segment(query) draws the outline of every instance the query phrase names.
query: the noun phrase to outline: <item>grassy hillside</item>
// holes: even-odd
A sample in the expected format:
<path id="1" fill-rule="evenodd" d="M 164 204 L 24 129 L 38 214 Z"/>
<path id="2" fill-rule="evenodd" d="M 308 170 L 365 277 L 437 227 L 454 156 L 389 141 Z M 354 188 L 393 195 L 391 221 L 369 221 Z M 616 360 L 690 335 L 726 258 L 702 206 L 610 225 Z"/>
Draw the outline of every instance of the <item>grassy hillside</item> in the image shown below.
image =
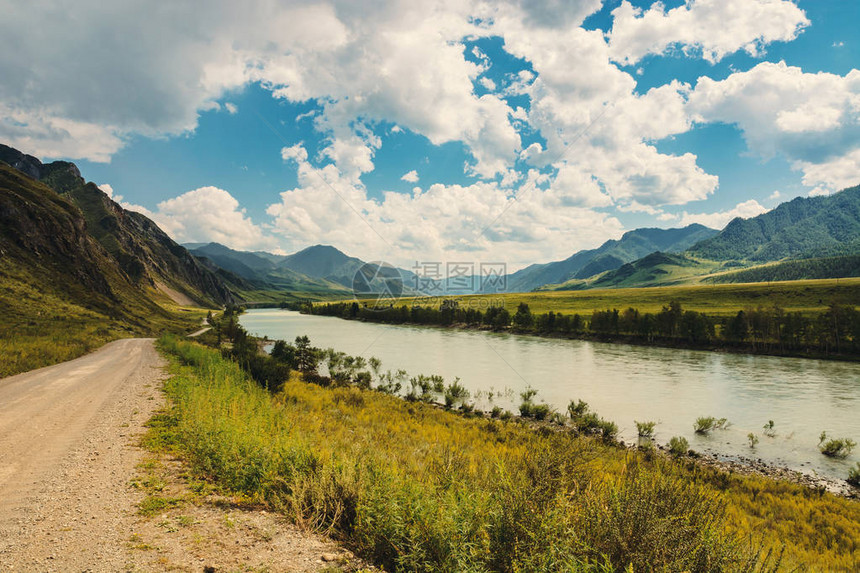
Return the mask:
<path id="1" fill-rule="evenodd" d="M 694 224 L 680 229 L 666 229 L 646 228 L 633 230 L 624 234 L 620 240 L 609 240 L 596 249 L 579 251 L 567 259 L 550 263 L 533 265 L 507 276 L 506 292 L 528 292 L 544 285 L 560 283 L 570 280 L 580 284 L 578 281 L 592 277 L 606 271 L 617 269 L 626 263 L 634 261 L 656 251 L 675 252 L 683 251 L 701 240 L 714 236 L 718 232 L 698 224 Z"/>
<path id="2" fill-rule="evenodd" d="M 748 219 L 735 219 L 717 236 L 700 242 L 690 249 L 691 255 L 711 260 L 746 260 L 760 262 L 775 261 L 790 257 L 830 254 L 853 254 L 860 243 L 860 187 L 852 187 L 831 196 L 804 198 L 797 198 L 761 215 Z"/>
<path id="3" fill-rule="evenodd" d="M 185 330 L 200 322 L 203 311 L 181 310 L 153 287 L 142 287 L 134 283 L 99 242 L 88 233 L 87 222 L 76 205 L 43 184 L 0 162 L 0 308 L 4 319 L 0 324 L 0 377 L 76 357 L 112 339 L 135 335 L 153 335 L 166 330 Z"/>
<path id="4" fill-rule="evenodd" d="M 771 571 L 783 546 L 782 571 L 804 566 L 835 571 L 856 571 L 860 536 L 860 504 L 786 483 L 723 473 L 694 464 L 632 451 L 550 425 L 539 431 L 519 422 L 467 417 L 432 406 L 354 387 L 319 387 L 293 375 L 276 395 L 270 395 L 218 351 L 166 337 L 160 347 L 173 357 L 172 376 L 165 387 L 175 406 L 155 421 L 149 440 L 186 457 L 195 472 L 226 492 L 279 511 L 302 525 L 328 531 L 358 553 L 393 571 Z"/>
<path id="5" fill-rule="evenodd" d="M 446 297 L 458 301 L 462 308 L 486 308 L 493 304 L 501 304 L 513 314 L 520 302 L 526 302 L 533 313 L 556 312 L 589 315 L 596 310 L 634 307 L 643 312 L 655 313 L 672 300 L 680 302 L 684 308 L 720 317 L 735 315 L 737 311 L 750 307 L 779 305 L 787 311 L 822 312 L 832 303 L 860 306 L 860 278 L 848 279 L 831 279 L 745 284 L 703 285 L 686 285 L 667 287 L 602 289 L 575 291 L 542 291 L 538 292 Z M 401 298 L 396 304 L 428 304 L 426 298 Z"/>
<path id="6" fill-rule="evenodd" d="M 851 255 L 847 256 L 819 258 L 786 261 L 762 265 L 747 269 L 721 273 L 701 278 L 703 282 L 714 283 L 736 283 L 802 280 L 807 277 L 826 278 L 844 278 L 860 277 L 860 255 Z"/>

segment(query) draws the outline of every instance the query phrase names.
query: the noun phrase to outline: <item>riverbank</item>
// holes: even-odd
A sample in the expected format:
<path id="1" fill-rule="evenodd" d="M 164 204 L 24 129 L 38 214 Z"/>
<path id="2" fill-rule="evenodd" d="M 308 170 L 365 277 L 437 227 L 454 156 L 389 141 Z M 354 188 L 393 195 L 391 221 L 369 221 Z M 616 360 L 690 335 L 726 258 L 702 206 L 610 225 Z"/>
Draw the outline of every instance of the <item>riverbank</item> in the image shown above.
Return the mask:
<path id="1" fill-rule="evenodd" d="M 785 570 L 804 565 L 839 571 L 856 570 L 860 535 L 860 503 L 785 482 L 720 471 L 695 463 L 628 449 L 566 431 L 544 431 L 519 422 L 463 415 L 426 404 L 354 387 L 322 387 L 293 377 L 274 395 L 265 391 L 217 351 L 174 339 L 162 339 L 162 349 L 174 357 L 173 376 L 166 388 L 176 405 L 170 430 L 195 471 L 225 489 L 239 492 L 309 527 L 328 529 L 357 553 L 391 570 L 542 570 L 550 562 L 573 568 L 607 562 L 608 569 L 646 569 L 658 562 L 671 570 L 708 571 L 745 571 L 753 561 L 769 570 L 781 564 Z"/>
<path id="2" fill-rule="evenodd" d="M 828 353 L 812 351 L 796 351 L 765 345 L 754 347 L 724 342 L 718 345 L 711 342 L 697 343 L 685 340 L 655 336 L 646 339 L 634 335 L 594 333 L 584 331 L 567 333 L 539 331 L 508 326 L 499 327 L 485 324 L 472 324 L 461 322 L 455 322 L 448 324 L 431 324 L 407 321 L 375 320 L 369 316 L 355 317 L 320 314 L 301 309 L 302 314 L 310 314 L 371 323 L 415 327 L 424 327 L 481 332 L 504 333 L 560 340 L 573 340 L 644 347 L 681 349 L 755 356 L 769 356 L 787 358 L 799 358 L 848 362 L 860 362 L 860 354 L 843 354 L 832 352 Z"/>

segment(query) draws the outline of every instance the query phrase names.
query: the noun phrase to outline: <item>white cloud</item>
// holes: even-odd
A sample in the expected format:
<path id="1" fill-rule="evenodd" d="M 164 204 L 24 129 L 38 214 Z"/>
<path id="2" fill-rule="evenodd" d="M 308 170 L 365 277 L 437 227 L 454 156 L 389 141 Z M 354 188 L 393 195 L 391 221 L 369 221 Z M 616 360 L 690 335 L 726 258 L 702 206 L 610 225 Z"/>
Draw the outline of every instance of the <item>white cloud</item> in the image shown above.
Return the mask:
<path id="1" fill-rule="evenodd" d="M 234 115 L 239 112 L 238 111 L 238 106 L 235 104 L 231 102 L 227 102 L 223 105 L 229 114 Z"/>
<path id="2" fill-rule="evenodd" d="M 759 66 L 721 81 L 701 79 L 695 89 L 677 80 L 639 94 L 636 77 L 615 65 L 679 45 L 713 62 L 740 49 L 756 54 L 769 42 L 792 39 L 807 22 L 802 11 L 786 0 L 696 0 L 670 11 L 656 5 L 641 14 L 622 2 L 611 35 L 579 27 L 585 18 L 603 7 L 602 0 L 427 1 L 388 0 L 375 4 L 333 0 L 327 3 L 211 0 L 204 6 L 178 3 L 162 11 L 136 0 L 108 12 L 95 0 L 77 2 L 75 27 L 54 16 L 54 4 L 40 1 L 9 6 L 0 25 L 0 137 L 35 155 L 106 161 L 133 136 L 160 137 L 193 131 L 200 113 L 214 109 L 250 82 L 257 82 L 279 99 L 316 104 L 306 115 L 323 140 L 312 158 L 304 144 L 283 146 L 281 157 L 297 165 L 299 182 L 268 209 L 280 236 L 292 246 L 325 241 L 370 257 L 382 256 L 392 243 L 400 260 L 424 252 L 480 253 L 513 261 L 543 260 L 597 244 L 623 230 L 617 219 L 600 211 L 607 208 L 648 213 L 663 221 L 663 207 L 707 199 L 718 186 L 718 178 L 702 169 L 695 154 L 659 152 L 657 141 L 689 130 L 693 121 L 737 123 L 755 153 L 786 155 L 810 187 L 830 188 L 858 174 L 857 71 L 843 77 Z M 473 185 L 434 185 L 405 196 L 389 193 L 370 201 L 360 179 L 372 169 L 386 129 L 392 134 L 407 130 L 437 145 L 459 141 L 470 155 L 464 170 L 480 179 Z M 274 243 L 226 191 L 207 186 L 161 203 L 152 216 L 182 240 L 219 240 L 237 248 L 267 248 Z M 468 40 L 499 36 L 506 51 L 528 64 L 495 81 L 482 75 L 492 63 L 481 50 L 466 55 Z M 530 106 L 511 108 L 502 95 L 527 95 Z M 540 141 L 524 149 L 519 130 L 539 133 Z M 239 111 L 233 102 L 224 102 L 227 113 Z M 691 217 L 723 217 L 720 213 L 685 215 Z M 83 39 L 100 37 L 98 49 Z M 504 210 L 499 222 L 480 232 Z"/>
<path id="3" fill-rule="evenodd" d="M 778 200 L 781 196 L 781 195 L 780 191 L 776 190 L 775 190 L 769 195 L 768 199 L 773 200 Z"/>
<path id="4" fill-rule="evenodd" d="M 738 204 L 732 209 L 725 211 L 709 213 L 702 213 L 694 214 L 683 212 L 680 217 L 680 222 L 681 226 L 686 226 L 694 223 L 698 223 L 718 230 L 722 229 L 732 220 L 737 217 L 746 218 L 754 217 L 768 211 L 768 210 L 753 199 L 751 199 Z"/>
<path id="5" fill-rule="evenodd" d="M 479 83 L 486 89 L 491 92 L 497 89 L 496 83 L 492 79 L 485 77 L 479 78 Z"/>
<path id="6" fill-rule="evenodd" d="M 155 213 L 143 209 L 144 214 L 152 219 L 177 242 L 217 242 L 232 248 L 242 250 L 267 249 L 277 249 L 279 242 L 265 234 L 262 228 L 254 223 L 247 215 L 239 203 L 229 192 L 212 186 L 208 186 L 189 191 L 177 197 L 160 202 Z M 129 205 L 132 210 L 141 210 Z"/>
<path id="7" fill-rule="evenodd" d="M 674 46 L 680 46 L 685 53 L 700 53 L 705 60 L 713 63 L 734 52 L 743 50 L 754 56 L 759 55 L 767 44 L 777 41 L 791 41 L 810 23 L 804 12 L 789 0 L 690 0 L 683 5 L 667 11 L 661 2 L 657 2 L 646 10 L 636 8 L 625 0 L 612 13 L 614 19 L 612 29 L 608 36 L 614 60 L 627 64 L 634 64 L 648 54 L 662 54 Z"/>
<path id="8" fill-rule="evenodd" d="M 266 212 L 274 218 L 273 228 L 284 240 L 285 250 L 294 250 L 315 242 L 322 242 L 342 246 L 358 256 L 380 258 L 406 266 L 418 260 L 506 261 L 513 266 L 555 257 L 567 257 L 576 249 L 597 246 L 609 236 L 619 236 L 624 229 L 616 218 L 572 202 L 569 189 L 547 187 L 548 179 L 533 170 L 522 183 L 516 196 L 495 182 L 479 182 L 469 186 L 435 184 L 424 190 L 415 187 L 412 194 L 388 192 L 378 201 L 369 199 L 364 187 L 341 175 L 333 164 L 317 170 L 308 161 L 297 161 L 299 186 L 281 193 L 280 201 L 270 206 Z"/>
<path id="9" fill-rule="evenodd" d="M 416 170 L 411 170 L 402 176 L 401 179 L 403 181 L 414 183 L 419 181 L 419 177 Z"/>
<path id="10" fill-rule="evenodd" d="M 804 184 L 811 187 L 822 186 L 835 190 L 858 183 L 860 168 L 860 70 L 853 70 L 844 76 L 827 73 L 804 73 L 800 68 L 787 66 L 784 62 L 776 63 L 764 62 L 745 72 L 734 73 L 720 82 L 702 76 L 690 95 L 689 108 L 695 119 L 705 122 L 721 122 L 735 124 L 740 128 L 750 150 L 767 159 L 779 155 L 788 160 L 794 168 L 802 172 Z"/>

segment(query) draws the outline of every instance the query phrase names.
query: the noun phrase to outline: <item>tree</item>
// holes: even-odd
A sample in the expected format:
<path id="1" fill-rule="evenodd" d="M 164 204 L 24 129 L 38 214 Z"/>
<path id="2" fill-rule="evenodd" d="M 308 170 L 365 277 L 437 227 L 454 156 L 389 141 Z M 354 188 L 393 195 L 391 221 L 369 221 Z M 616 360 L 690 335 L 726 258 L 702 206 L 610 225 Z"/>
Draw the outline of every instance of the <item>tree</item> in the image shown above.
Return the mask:
<path id="1" fill-rule="evenodd" d="M 308 336 L 299 336 L 295 338 L 296 360 L 297 369 L 303 372 L 316 372 L 319 359 L 319 350 L 311 346 Z"/>
<path id="2" fill-rule="evenodd" d="M 521 302 L 518 306 L 517 311 L 513 318 L 514 325 L 521 329 L 529 329 L 532 325 L 534 321 L 533 316 L 527 303 Z"/>

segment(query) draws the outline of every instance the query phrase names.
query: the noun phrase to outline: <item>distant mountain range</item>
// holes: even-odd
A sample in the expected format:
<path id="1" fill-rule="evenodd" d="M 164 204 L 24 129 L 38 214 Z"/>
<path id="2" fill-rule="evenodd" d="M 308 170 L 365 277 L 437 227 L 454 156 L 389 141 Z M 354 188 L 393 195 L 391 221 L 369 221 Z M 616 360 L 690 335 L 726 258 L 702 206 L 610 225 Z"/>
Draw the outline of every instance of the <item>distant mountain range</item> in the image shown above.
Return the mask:
<path id="1" fill-rule="evenodd" d="M 507 276 L 504 292 L 524 292 L 533 290 L 547 284 L 560 283 L 573 279 L 585 279 L 618 268 L 627 263 L 658 251 L 669 252 L 681 252 L 700 241 L 718 235 L 717 231 L 698 224 L 693 224 L 683 228 L 675 229 L 641 228 L 627 232 L 618 240 L 609 240 L 596 249 L 578 251 L 566 260 L 542 264 L 534 264 Z"/>
<path id="2" fill-rule="evenodd" d="M 579 276 L 556 284 L 546 284 L 539 288 L 546 290 L 659 286 L 695 282 L 748 282 L 860 276 L 857 259 L 860 254 L 860 185 L 829 196 L 793 199 L 764 214 L 749 219 L 735 218 L 721 231 L 692 245 L 684 251 L 675 254 L 653 253 L 604 273 L 590 277 Z"/>
<path id="3" fill-rule="evenodd" d="M 579 251 L 564 260 L 532 265 L 508 275 L 491 289 L 480 289 L 480 277 L 470 277 L 473 288 L 450 289 L 445 279 L 419 281 L 412 271 L 398 269 L 408 292 L 440 295 L 545 290 L 569 290 L 672 285 L 699 282 L 726 282 L 860 276 L 856 258 L 860 253 L 860 186 L 827 197 L 797 198 L 765 214 L 749 219 L 734 219 L 722 232 L 697 224 L 675 229 L 642 228 L 627 232 L 620 239 L 607 241 L 598 248 Z M 193 254 L 250 283 L 252 288 L 297 290 L 349 294 L 356 271 L 366 263 L 331 246 L 317 245 L 288 256 L 234 251 L 215 243 L 187 245 Z"/>

